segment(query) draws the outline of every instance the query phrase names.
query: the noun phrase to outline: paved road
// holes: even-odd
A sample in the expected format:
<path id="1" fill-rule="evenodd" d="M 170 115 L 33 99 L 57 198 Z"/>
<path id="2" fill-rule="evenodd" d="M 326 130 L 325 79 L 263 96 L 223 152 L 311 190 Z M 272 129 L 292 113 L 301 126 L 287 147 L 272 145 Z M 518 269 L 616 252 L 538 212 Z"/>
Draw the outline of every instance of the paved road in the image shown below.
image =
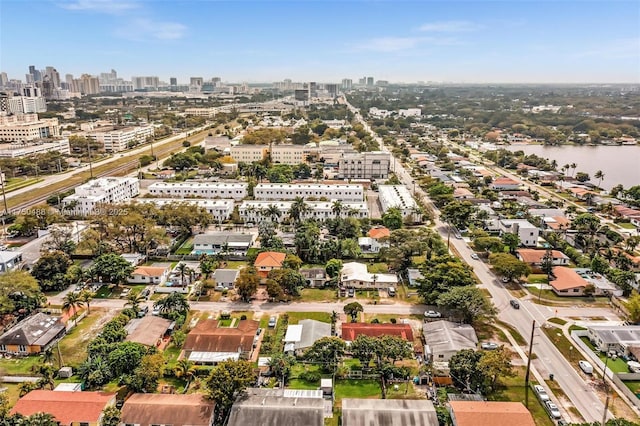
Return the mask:
<path id="1" fill-rule="evenodd" d="M 600 400 L 540 329 L 534 333 L 534 353 L 538 356 L 532 363 L 535 369 L 546 378 L 551 372 L 575 407 L 582 415 L 585 421 L 592 422 L 601 420 L 604 409 L 604 405 Z M 474 267 L 474 271 L 481 283 L 481 287 L 486 288 L 492 296 L 492 300 L 499 312 L 498 318 L 511 325 L 529 342 L 533 320 L 540 326 L 555 313 L 537 306 L 528 301 L 521 301 L 521 309 L 517 310 L 510 307 L 509 300 L 514 298 L 491 271 L 485 263 L 471 260 L 472 251 L 465 241 L 451 236 L 450 243 L 462 257 L 466 261 Z M 429 201 L 427 194 L 420 188 L 416 186 L 416 195 L 424 200 L 434 212 L 435 228 L 446 242 L 448 235 L 448 226 L 439 219 L 438 211 Z M 401 163 L 393 156 L 392 166 L 401 182 L 411 190 L 413 186 L 413 179 Z M 355 108 L 348 106 L 364 126 L 378 142 L 383 151 L 389 152 L 388 148 L 384 145 L 382 139 L 374 133 Z M 611 317 L 611 313 L 607 311 L 606 316 Z"/>

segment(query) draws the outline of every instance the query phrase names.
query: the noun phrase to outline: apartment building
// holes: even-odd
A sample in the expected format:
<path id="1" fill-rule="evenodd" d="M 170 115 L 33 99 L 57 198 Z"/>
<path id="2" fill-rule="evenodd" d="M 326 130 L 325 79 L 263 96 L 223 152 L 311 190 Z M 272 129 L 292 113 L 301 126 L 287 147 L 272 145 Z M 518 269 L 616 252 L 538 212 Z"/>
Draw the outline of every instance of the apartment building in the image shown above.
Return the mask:
<path id="1" fill-rule="evenodd" d="M 194 116 L 211 118 L 215 116 L 218 110 L 217 108 L 211 107 L 209 108 L 186 108 L 185 111 L 185 115 L 190 116 Z"/>
<path id="2" fill-rule="evenodd" d="M 378 151 L 373 152 L 351 153 L 344 153 L 338 162 L 338 175 L 345 179 L 387 179 L 389 175 L 391 157 L 389 153 Z"/>
<path id="3" fill-rule="evenodd" d="M 173 183 L 163 182 L 159 182 L 149 185 L 149 194 L 160 197 L 195 198 L 217 198 L 241 200 L 247 197 L 247 193 L 248 183 L 242 183 L 206 182 L 177 182 Z"/>
<path id="4" fill-rule="evenodd" d="M 95 179 L 77 187 L 74 194 L 64 198 L 62 202 L 63 206 L 73 214 L 78 215 L 88 215 L 96 212 L 96 207 L 100 204 L 108 204 L 123 203 L 128 201 L 139 194 L 139 181 L 137 178 L 123 177 L 107 177 Z"/>
<path id="5" fill-rule="evenodd" d="M 153 204 L 158 207 L 173 203 L 187 204 L 203 208 L 214 217 L 215 222 L 222 222 L 228 220 L 232 213 L 234 208 L 234 200 L 230 199 L 185 199 L 163 198 L 137 198 L 136 202 L 151 204 Z"/>
<path id="6" fill-rule="evenodd" d="M 540 230 L 534 225 L 524 219 L 503 219 L 498 222 L 499 229 L 501 234 L 506 233 L 512 233 L 518 235 L 521 245 L 529 247 L 533 247 L 537 246 Z"/>
<path id="7" fill-rule="evenodd" d="M 403 217 L 407 217 L 415 213 L 417 207 L 417 204 L 407 188 L 403 185 L 381 185 L 378 187 L 379 195 L 379 199 L 383 212 L 385 212 L 391 208 L 398 208 L 401 210 Z"/>
<path id="8" fill-rule="evenodd" d="M 69 141 L 66 137 L 62 139 L 48 142 L 40 141 L 33 143 L 27 143 L 15 142 L 8 144 L 0 144 L 0 157 L 9 158 L 18 158 L 47 152 L 56 151 L 66 155 L 70 155 L 70 150 Z"/>
<path id="9" fill-rule="evenodd" d="M 337 217 L 353 217 L 361 219 L 369 217 L 369 211 L 366 202 L 343 202 L 338 212 L 335 202 L 312 201 L 306 202 L 307 211 L 301 214 L 301 219 L 311 219 L 322 220 L 333 219 Z M 289 201 L 244 201 L 239 208 L 239 215 L 245 222 L 258 223 L 269 220 L 279 222 L 287 219 L 293 202 Z M 274 207 L 280 212 L 280 215 L 268 215 L 267 210 Z"/>
<path id="10" fill-rule="evenodd" d="M 268 151 L 268 147 L 265 145 L 237 145 L 235 146 L 231 146 L 230 150 L 230 154 L 232 158 L 238 162 L 250 163 L 257 162 L 262 160 L 267 157 Z"/>
<path id="11" fill-rule="evenodd" d="M 303 163 L 308 163 L 310 159 L 317 159 L 319 150 L 317 147 L 302 145 L 282 144 L 284 145 L 273 145 L 270 150 L 272 163 L 279 164 L 295 165 Z"/>
<path id="12" fill-rule="evenodd" d="M 154 126 L 137 126 L 135 127 L 128 127 L 120 129 L 111 128 L 90 133 L 87 136 L 103 144 L 104 146 L 104 150 L 108 152 L 118 152 L 123 151 L 134 145 L 144 142 L 150 137 L 154 136 Z"/>
<path id="13" fill-rule="evenodd" d="M 52 138 L 60 136 L 58 118 L 43 119 L 39 119 L 37 114 L 20 114 L 18 115 L 0 115 L 0 140 L 21 142 L 47 138 Z"/>
<path id="14" fill-rule="evenodd" d="M 360 202 L 364 200 L 364 189 L 362 185 L 356 184 L 338 184 L 334 185 L 324 184 L 296 184 L 274 183 L 262 183 L 255 186 L 254 191 L 254 198 L 261 201 L 276 200 L 292 200 L 297 197 L 301 197 L 305 199 L 313 198 L 317 199 L 338 200 L 345 202 Z"/>

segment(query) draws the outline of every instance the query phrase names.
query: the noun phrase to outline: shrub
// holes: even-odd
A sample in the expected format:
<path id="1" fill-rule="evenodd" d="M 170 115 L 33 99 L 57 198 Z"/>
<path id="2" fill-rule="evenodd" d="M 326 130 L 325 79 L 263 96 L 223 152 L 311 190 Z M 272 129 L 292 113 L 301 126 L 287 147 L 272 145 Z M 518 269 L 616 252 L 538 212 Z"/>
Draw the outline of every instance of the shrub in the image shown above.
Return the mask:
<path id="1" fill-rule="evenodd" d="M 243 314 L 242 316 L 241 314 L 240 320 L 246 320 L 247 318 L 247 316 Z"/>
<path id="2" fill-rule="evenodd" d="M 391 318 L 390 321 L 392 324 L 396 324 L 397 322 L 396 318 Z"/>
<path id="3" fill-rule="evenodd" d="M 371 320 L 371 323 L 376 324 L 380 323 L 378 322 L 380 321 L 376 318 L 375 318 Z"/>
<path id="4" fill-rule="evenodd" d="M 299 377 L 301 379 L 308 382 L 319 382 L 321 378 L 321 376 L 320 372 L 316 371 L 306 371 L 302 373 L 301 373 Z"/>

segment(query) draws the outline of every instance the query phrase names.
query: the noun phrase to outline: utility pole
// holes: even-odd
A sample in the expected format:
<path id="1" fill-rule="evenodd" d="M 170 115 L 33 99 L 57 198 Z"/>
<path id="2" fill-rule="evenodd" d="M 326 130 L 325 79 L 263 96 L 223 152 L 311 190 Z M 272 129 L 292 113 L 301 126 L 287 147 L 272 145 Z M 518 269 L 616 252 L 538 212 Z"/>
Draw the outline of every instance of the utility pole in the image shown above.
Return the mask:
<path id="1" fill-rule="evenodd" d="M 2 188 L 2 193 L 4 206 L 5 212 L 4 210 L 4 215 L 8 215 L 8 207 L 5 190 L 5 180 L 4 175 L 1 168 L 0 169 L 0 184 Z"/>
<path id="2" fill-rule="evenodd" d="M 88 137 L 87 139 L 87 143 L 89 162 L 90 174 L 90 178 L 93 179 L 93 175 L 92 162 L 91 156 L 90 141 Z"/>
<path id="3" fill-rule="evenodd" d="M 533 343 L 534 338 L 535 324 L 535 320 L 533 320 L 532 325 L 530 341 L 526 371 L 525 376 L 525 405 L 528 409 L 529 384 L 529 380 L 531 360 Z"/>

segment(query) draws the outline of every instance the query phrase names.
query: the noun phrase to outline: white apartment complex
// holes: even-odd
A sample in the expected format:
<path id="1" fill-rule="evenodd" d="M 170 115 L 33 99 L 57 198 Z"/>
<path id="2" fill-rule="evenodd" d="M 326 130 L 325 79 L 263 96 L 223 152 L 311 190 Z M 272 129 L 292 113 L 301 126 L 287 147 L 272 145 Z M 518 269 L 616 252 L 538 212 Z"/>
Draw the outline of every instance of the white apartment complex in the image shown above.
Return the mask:
<path id="1" fill-rule="evenodd" d="M 261 201 L 278 200 L 292 200 L 297 197 L 301 197 L 305 199 L 314 198 L 314 199 L 339 200 L 345 202 L 362 202 L 364 199 L 364 189 L 362 185 L 356 184 L 337 184 L 333 185 L 327 184 L 296 184 L 274 183 L 262 183 L 256 185 L 254 189 L 254 198 Z"/>
<path id="2" fill-rule="evenodd" d="M 234 208 L 234 200 L 230 199 L 186 199 L 180 200 L 169 198 L 137 198 L 136 202 L 152 204 L 158 207 L 173 203 L 187 204 L 197 206 L 206 209 L 207 212 L 213 216 L 216 222 L 222 222 L 228 220 L 232 213 Z"/>
<path id="3" fill-rule="evenodd" d="M 8 110 L 15 114 L 27 114 L 32 113 L 47 112 L 47 107 L 45 98 L 40 96 L 35 97 L 21 96 L 14 96 L 8 98 Z"/>
<path id="4" fill-rule="evenodd" d="M 113 204 L 126 202 L 139 194 L 139 180 L 136 178 L 124 177 L 108 177 L 95 179 L 77 187 L 74 194 L 64 198 L 62 203 L 65 209 L 69 210 L 76 215 L 87 215 L 95 213 L 96 207 L 100 204 Z"/>
<path id="5" fill-rule="evenodd" d="M 498 226 L 501 234 L 506 233 L 512 233 L 518 235 L 521 244 L 528 247 L 537 247 L 540 229 L 525 219 L 503 219 L 498 222 Z"/>
<path id="6" fill-rule="evenodd" d="M 280 222 L 289 217 L 289 212 L 293 203 L 290 201 L 244 201 L 239 208 L 239 216 L 246 222 L 259 223 L 263 221 L 273 221 Z M 334 219 L 338 216 L 344 218 L 349 217 L 353 217 L 361 219 L 369 217 L 369 211 L 366 202 L 347 202 L 343 203 L 339 212 L 335 209 L 335 204 L 331 202 L 313 201 L 306 203 L 308 210 L 300 216 L 302 220 L 312 218 L 318 220 Z M 266 212 L 271 206 L 275 206 L 281 214 L 278 216 L 268 216 Z"/>
<path id="7" fill-rule="evenodd" d="M 59 152 L 65 155 L 70 155 L 70 151 L 69 140 L 66 138 L 58 140 L 45 142 L 37 142 L 29 144 L 26 143 L 14 142 L 10 144 L 0 144 L 0 157 L 9 158 L 17 158 L 53 151 Z"/>
<path id="8" fill-rule="evenodd" d="M 130 145 L 135 145 L 141 143 L 154 136 L 154 126 L 139 126 L 137 127 L 129 127 L 121 129 L 114 129 L 103 131 L 90 132 L 87 136 L 103 144 L 105 152 L 119 152 L 128 149 Z"/>
<path id="9" fill-rule="evenodd" d="M 407 188 L 403 185 L 379 185 L 378 189 L 379 195 L 379 199 L 383 213 L 394 207 L 401 210 L 403 217 L 407 217 L 415 213 L 417 207 L 418 207 L 414 199 Z"/>
<path id="10" fill-rule="evenodd" d="M 209 118 L 214 117 L 216 114 L 218 109 L 213 107 L 209 108 L 186 108 L 185 111 L 185 115 L 190 116 L 206 117 Z"/>
<path id="11" fill-rule="evenodd" d="M 173 183 L 163 182 L 157 182 L 150 185 L 148 189 L 149 194 L 160 197 L 206 198 L 208 199 L 217 198 L 241 200 L 247 197 L 247 193 L 248 183 L 242 183 L 204 182 L 177 182 Z"/>
<path id="12" fill-rule="evenodd" d="M 250 163 L 257 162 L 262 160 L 267 157 L 268 151 L 268 147 L 265 145 L 236 145 L 230 147 L 230 154 L 232 158 L 238 162 Z"/>
<path id="13" fill-rule="evenodd" d="M 0 140 L 21 142 L 39 139 L 51 138 L 59 136 L 59 124 L 57 118 L 43 119 L 38 119 L 37 114 L 21 114 L 17 115 L 0 115 Z"/>
<path id="14" fill-rule="evenodd" d="M 279 164 L 295 165 L 303 163 L 307 163 L 310 156 L 316 158 L 319 151 L 317 147 L 302 145 L 282 144 L 284 145 L 273 145 L 270 150 L 272 163 Z"/>
<path id="15" fill-rule="evenodd" d="M 390 163 L 391 159 L 389 153 L 378 151 L 373 152 L 351 153 L 344 153 L 338 162 L 338 175 L 345 179 L 387 179 L 389 175 Z"/>

